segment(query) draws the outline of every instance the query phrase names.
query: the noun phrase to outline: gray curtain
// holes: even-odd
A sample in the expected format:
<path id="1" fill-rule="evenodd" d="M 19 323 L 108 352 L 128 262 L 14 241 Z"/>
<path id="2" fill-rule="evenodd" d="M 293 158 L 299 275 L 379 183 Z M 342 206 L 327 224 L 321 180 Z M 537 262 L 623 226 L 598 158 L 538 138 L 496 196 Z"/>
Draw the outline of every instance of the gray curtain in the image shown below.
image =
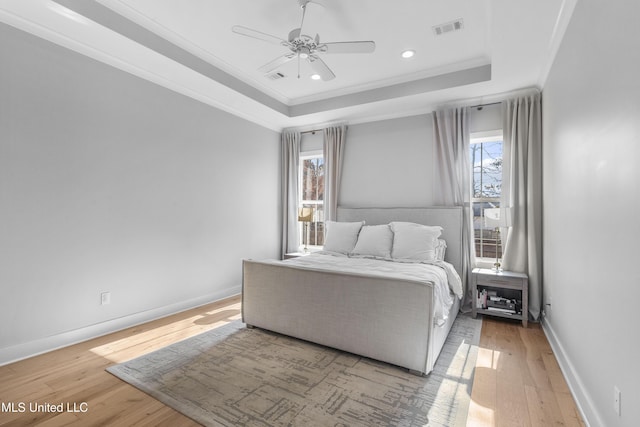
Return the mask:
<path id="1" fill-rule="evenodd" d="M 325 128 L 323 132 L 324 136 L 323 150 L 324 158 L 324 221 L 335 221 L 337 217 L 337 213 L 338 195 L 341 178 L 341 174 L 344 155 L 344 147 L 347 129 L 347 125 L 342 125 Z"/>
<path id="2" fill-rule="evenodd" d="M 281 135 L 281 145 L 282 163 L 281 167 L 282 171 L 281 179 L 282 213 L 282 225 L 281 256 L 283 259 L 285 253 L 293 252 L 297 251 L 299 246 L 298 225 L 298 198 L 299 194 L 298 189 L 299 161 L 300 145 L 301 135 L 299 131 L 293 130 L 285 130 Z"/>
<path id="3" fill-rule="evenodd" d="M 529 276 L 529 312 L 534 321 L 539 319 L 542 300 L 541 296 L 542 262 L 542 165 L 541 102 L 540 93 L 536 92 L 529 95 L 508 100 L 503 103 L 503 131 L 504 135 L 502 205 L 511 209 L 512 227 L 508 229 L 504 245 L 503 269 L 525 273 Z"/>
<path id="4" fill-rule="evenodd" d="M 471 281 L 471 272 L 475 263 L 473 216 L 471 208 L 471 181 L 469 153 L 470 147 L 469 112 L 467 107 L 438 110 L 432 113 L 436 161 L 434 169 L 434 204 L 444 206 L 463 206 L 463 267 L 462 276 L 464 297 L 462 306 L 465 310 L 470 309 L 472 297 L 469 285 Z"/>

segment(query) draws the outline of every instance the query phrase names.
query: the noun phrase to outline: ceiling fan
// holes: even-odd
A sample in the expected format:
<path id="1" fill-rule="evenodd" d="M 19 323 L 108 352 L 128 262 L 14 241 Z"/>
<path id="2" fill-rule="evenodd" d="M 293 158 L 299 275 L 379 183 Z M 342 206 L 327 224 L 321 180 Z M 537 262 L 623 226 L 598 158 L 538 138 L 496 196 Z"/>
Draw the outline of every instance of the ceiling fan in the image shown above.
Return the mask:
<path id="1" fill-rule="evenodd" d="M 312 0 L 297 0 L 302 9 L 302 18 L 300 27 L 290 31 L 286 40 L 260 31 L 237 25 L 232 27 L 232 32 L 287 47 L 290 51 L 257 69 L 266 74 L 270 73 L 291 60 L 298 59 L 298 78 L 300 78 L 300 60 L 306 60 L 319 78 L 326 82 L 336 77 L 333 72 L 320 57 L 319 54 L 350 53 L 372 53 L 375 49 L 375 41 L 354 41 L 321 43 L 318 33 L 313 37 L 302 33 L 303 29 L 307 5 Z"/>

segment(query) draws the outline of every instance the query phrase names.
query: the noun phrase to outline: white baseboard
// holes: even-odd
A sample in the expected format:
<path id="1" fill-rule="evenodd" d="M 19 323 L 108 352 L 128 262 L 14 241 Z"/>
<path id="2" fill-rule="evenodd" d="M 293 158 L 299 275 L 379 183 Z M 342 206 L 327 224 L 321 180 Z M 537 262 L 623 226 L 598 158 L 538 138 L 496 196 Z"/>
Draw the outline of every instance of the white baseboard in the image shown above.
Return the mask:
<path id="1" fill-rule="evenodd" d="M 571 362 L 551 325 L 543 318 L 541 322 L 542 328 L 550 344 L 573 397 L 575 401 L 584 423 L 588 427 L 606 427 L 603 422 L 590 395 L 586 389 L 575 368 Z"/>
<path id="2" fill-rule="evenodd" d="M 0 366 L 35 356 L 105 335 L 134 326 L 184 311 L 239 294 L 241 290 L 241 286 L 225 289 L 225 290 L 169 305 L 125 316 L 74 330 L 0 349 Z"/>

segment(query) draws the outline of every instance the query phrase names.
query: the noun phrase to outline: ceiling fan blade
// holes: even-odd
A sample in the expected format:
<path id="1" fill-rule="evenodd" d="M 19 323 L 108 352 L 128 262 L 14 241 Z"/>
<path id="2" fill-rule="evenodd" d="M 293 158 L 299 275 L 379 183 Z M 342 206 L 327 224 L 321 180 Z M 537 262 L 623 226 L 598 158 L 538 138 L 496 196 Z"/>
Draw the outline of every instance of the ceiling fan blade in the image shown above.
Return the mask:
<path id="1" fill-rule="evenodd" d="M 352 41 L 348 42 L 338 42 L 324 43 L 318 47 L 318 51 L 325 53 L 370 53 L 374 52 L 376 46 L 374 41 Z"/>
<path id="2" fill-rule="evenodd" d="M 288 38 L 289 42 L 293 42 L 296 38 L 300 37 L 301 33 L 300 32 L 300 28 L 296 28 L 292 30 L 291 30 L 288 36 Z"/>
<path id="3" fill-rule="evenodd" d="M 241 26 L 236 25 L 232 27 L 232 32 L 242 35 L 254 38 L 268 42 L 289 47 L 290 43 L 278 37 L 265 33 L 256 30 Z"/>
<path id="4" fill-rule="evenodd" d="M 328 81 L 333 79 L 336 77 L 332 70 L 328 67 L 324 61 L 315 55 L 311 55 L 308 59 L 311 66 L 314 71 L 320 76 L 323 81 Z"/>
<path id="5" fill-rule="evenodd" d="M 268 63 L 259 68 L 258 71 L 266 74 L 276 69 L 282 65 L 290 61 L 297 56 L 295 53 L 291 52 L 279 57 Z"/>

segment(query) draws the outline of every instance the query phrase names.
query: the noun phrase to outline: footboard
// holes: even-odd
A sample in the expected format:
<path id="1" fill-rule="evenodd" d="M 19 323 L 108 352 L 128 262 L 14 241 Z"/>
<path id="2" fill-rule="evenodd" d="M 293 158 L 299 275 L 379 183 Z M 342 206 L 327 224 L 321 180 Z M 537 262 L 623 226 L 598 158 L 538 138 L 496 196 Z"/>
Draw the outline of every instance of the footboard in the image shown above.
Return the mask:
<path id="1" fill-rule="evenodd" d="M 373 276 L 325 271 L 274 263 L 245 260 L 243 266 L 242 316 L 245 323 L 276 332 L 390 363 L 422 373 L 428 373 L 432 368 L 434 358 L 429 356 L 433 322 L 433 287 L 429 284 L 404 280 L 389 279 Z"/>

